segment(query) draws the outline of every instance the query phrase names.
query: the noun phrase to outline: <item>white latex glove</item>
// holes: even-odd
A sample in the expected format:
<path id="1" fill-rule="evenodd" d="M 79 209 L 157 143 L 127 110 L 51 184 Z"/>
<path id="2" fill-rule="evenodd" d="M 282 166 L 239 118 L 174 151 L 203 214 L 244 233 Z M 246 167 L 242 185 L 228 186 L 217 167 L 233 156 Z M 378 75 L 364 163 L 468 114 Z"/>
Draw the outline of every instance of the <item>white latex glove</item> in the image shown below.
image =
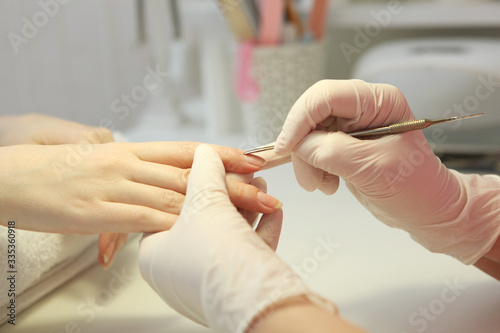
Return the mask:
<path id="1" fill-rule="evenodd" d="M 293 296 L 305 295 L 315 302 L 324 302 L 326 308 L 334 309 L 333 305 L 312 294 L 300 279 L 275 253 L 281 227 L 282 211 L 278 210 L 262 218 L 255 232 L 230 201 L 226 189 L 224 168 L 217 153 L 207 145 L 202 145 L 197 148 L 189 178 L 186 199 L 179 218 L 171 230 L 146 236 L 141 240 L 139 258 L 140 271 L 143 277 L 168 305 L 180 313 L 199 323 L 210 327 L 217 332 L 245 332 L 253 320 L 260 314 L 274 304 Z"/>
<path id="2" fill-rule="evenodd" d="M 371 84 L 358 80 L 325 80 L 315 84 L 302 95 L 291 109 L 275 147 L 275 152 L 281 156 L 291 153 L 297 180 L 302 187 L 309 191 L 319 189 L 327 194 L 335 193 L 339 184 L 339 176 L 344 179 L 349 190 L 379 219 L 389 225 L 407 230 L 413 238 L 431 251 L 449 254 L 468 264 L 474 263 L 492 247 L 500 233 L 500 177 L 493 176 L 464 175 L 446 168 L 434 154 L 420 130 L 371 139 L 361 140 L 344 134 L 357 130 L 382 126 L 401 121 L 415 119 L 402 93 L 395 87 L 383 84 Z"/>

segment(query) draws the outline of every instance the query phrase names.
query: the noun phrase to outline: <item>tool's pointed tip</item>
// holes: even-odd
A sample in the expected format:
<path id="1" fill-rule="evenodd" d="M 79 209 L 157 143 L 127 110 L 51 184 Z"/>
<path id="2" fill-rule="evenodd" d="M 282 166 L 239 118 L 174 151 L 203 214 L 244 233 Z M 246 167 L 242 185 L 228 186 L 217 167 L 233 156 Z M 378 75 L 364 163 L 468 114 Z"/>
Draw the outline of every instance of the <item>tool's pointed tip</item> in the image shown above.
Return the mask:
<path id="1" fill-rule="evenodd" d="M 446 121 L 452 121 L 466 119 L 478 117 L 484 115 L 484 113 L 479 113 L 470 115 L 463 116 L 459 116 L 451 117 L 444 120 Z"/>
<path id="2" fill-rule="evenodd" d="M 245 155 L 257 153 L 274 149 L 274 144 L 269 144 L 271 145 L 267 145 L 259 147 L 244 151 L 243 154 Z"/>

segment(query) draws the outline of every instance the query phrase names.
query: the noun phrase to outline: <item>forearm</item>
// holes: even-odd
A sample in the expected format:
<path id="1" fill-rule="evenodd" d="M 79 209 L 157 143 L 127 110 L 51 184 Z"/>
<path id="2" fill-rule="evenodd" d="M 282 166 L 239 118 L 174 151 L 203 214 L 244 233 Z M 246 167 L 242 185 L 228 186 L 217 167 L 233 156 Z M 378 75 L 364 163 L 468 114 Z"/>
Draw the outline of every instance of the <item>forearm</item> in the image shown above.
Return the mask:
<path id="1" fill-rule="evenodd" d="M 284 303 L 275 307 L 267 312 L 259 319 L 253 323 L 248 333 L 297 333 L 307 332 L 324 333 L 361 333 L 366 331 L 360 329 L 345 321 L 336 314 L 330 312 L 312 303 L 303 296 L 290 298 Z"/>

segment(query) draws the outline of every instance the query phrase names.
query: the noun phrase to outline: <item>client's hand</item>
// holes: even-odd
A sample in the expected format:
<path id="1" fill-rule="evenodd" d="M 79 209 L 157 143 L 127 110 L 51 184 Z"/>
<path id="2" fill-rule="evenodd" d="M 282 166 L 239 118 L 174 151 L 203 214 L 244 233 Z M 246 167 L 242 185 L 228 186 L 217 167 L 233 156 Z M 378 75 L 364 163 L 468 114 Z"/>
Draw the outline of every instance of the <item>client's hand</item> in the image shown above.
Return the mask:
<path id="1" fill-rule="evenodd" d="M 196 151 L 187 191 L 186 201 L 177 222 L 171 230 L 145 236 L 141 241 L 139 263 L 142 275 L 151 286 L 173 309 L 197 322 L 210 327 L 217 332 L 245 332 L 250 325 L 276 305 L 295 296 L 303 295 L 320 303 L 333 312 L 334 306 L 313 294 L 285 263 L 275 253 L 282 224 L 282 211 L 279 209 L 264 215 L 255 231 L 231 202 L 228 194 L 223 163 L 215 151 L 207 145 L 201 145 Z"/>
<path id="2" fill-rule="evenodd" d="M 74 122 L 44 115 L 38 114 L 28 114 L 19 116 L 12 115 L 0 117 L 0 146 L 5 146 L 25 144 L 53 145 L 58 144 L 62 144 L 105 143 L 114 141 L 111 131 L 105 128 L 97 128 Z M 115 254 L 127 239 L 127 234 L 106 233 L 99 236 L 99 251 L 98 260 L 101 265 L 107 267 L 113 262 L 108 258 L 114 258 Z"/>
<path id="3" fill-rule="evenodd" d="M 105 128 L 93 127 L 70 121 L 39 114 L 29 114 L 20 116 L 6 116 L 0 117 L 0 146 L 5 146 L 23 144 L 36 144 L 43 145 L 66 144 L 97 143 L 105 143 L 114 141 L 111 131 Z"/>
<path id="4" fill-rule="evenodd" d="M 48 232 L 89 234 L 94 233 L 115 232 L 119 233 L 160 231 L 169 229 L 177 218 L 183 204 L 189 170 L 197 143 L 185 142 L 162 142 L 158 143 L 112 143 L 93 145 L 18 145 L 0 148 L 3 167 L 0 176 L 0 223 L 5 225 L 8 220 L 15 220 L 18 228 Z M 271 213 L 280 202 L 250 185 L 229 178 L 228 183 L 231 199 L 237 207 L 261 213 Z M 263 160 L 256 158 L 248 159 L 237 149 L 214 146 L 221 155 L 227 170 L 238 173 L 252 173 L 260 169 Z"/>

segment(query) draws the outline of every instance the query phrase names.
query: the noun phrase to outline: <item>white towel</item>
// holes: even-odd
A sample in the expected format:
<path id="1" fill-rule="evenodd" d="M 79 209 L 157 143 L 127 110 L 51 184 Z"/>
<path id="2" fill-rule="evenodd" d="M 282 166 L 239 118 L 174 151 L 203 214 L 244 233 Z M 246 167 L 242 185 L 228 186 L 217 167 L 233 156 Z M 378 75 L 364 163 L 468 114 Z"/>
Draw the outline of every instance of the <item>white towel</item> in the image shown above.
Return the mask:
<path id="1" fill-rule="evenodd" d="M 0 325 L 10 320 L 8 307 L 12 299 L 15 299 L 15 313 L 17 318 L 19 313 L 62 284 L 93 264 L 97 263 L 97 255 L 98 249 L 97 245 L 98 235 L 68 235 L 45 233 L 14 229 L 16 238 L 9 238 L 15 240 L 15 263 L 12 269 L 8 265 L 8 237 L 8 227 L 0 227 L 0 278 Z M 10 297 L 8 291 L 15 288 L 15 297 Z M 11 275 L 15 277 L 12 284 L 8 279 Z M 7 273 L 12 270 L 16 273 Z"/>

